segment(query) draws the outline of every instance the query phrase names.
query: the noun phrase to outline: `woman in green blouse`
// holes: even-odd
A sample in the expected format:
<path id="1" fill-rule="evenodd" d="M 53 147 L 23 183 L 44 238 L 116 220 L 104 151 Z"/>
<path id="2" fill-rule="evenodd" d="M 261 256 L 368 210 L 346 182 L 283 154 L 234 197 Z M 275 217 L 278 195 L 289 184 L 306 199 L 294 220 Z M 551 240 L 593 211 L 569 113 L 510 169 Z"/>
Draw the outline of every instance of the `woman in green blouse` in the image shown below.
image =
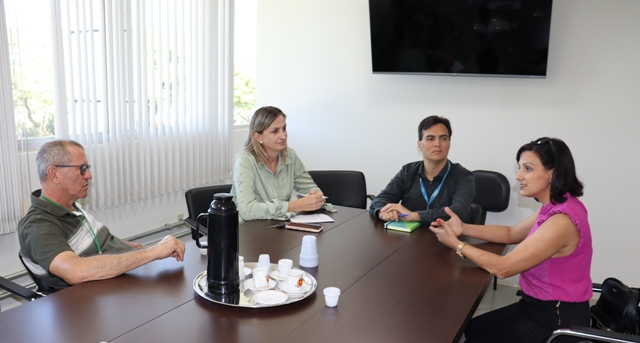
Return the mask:
<path id="1" fill-rule="evenodd" d="M 279 108 L 268 106 L 260 108 L 254 113 L 250 125 L 249 135 L 243 149 L 235 159 L 233 173 L 233 182 L 231 192 L 237 205 L 241 220 L 246 221 L 258 219 L 287 219 L 299 211 L 313 211 L 324 207 L 332 211 L 331 205 L 324 202 L 323 194 L 308 173 L 293 149 L 287 147 L 286 116 Z M 308 195 L 296 200 L 290 201 L 294 190 L 299 193 Z"/>

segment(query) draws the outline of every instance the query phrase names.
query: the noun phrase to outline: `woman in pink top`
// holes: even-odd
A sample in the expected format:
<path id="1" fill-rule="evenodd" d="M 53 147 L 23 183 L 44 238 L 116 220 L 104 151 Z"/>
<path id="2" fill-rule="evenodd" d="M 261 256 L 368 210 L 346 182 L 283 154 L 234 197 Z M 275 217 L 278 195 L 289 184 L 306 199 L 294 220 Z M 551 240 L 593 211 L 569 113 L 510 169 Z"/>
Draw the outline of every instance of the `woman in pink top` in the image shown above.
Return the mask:
<path id="1" fill-rule="evenodd" d="M 574 325 L 589 326 L 589 300 L 593 294 L 590 273 L 592 253 L 592 242 L 586 207 L 576 198 L 583 195 L 583 185 L 576 176 L 574 160 L 568 147 L 562 140 L 544 137 L 523 145 L 518 151 L 516 157 L 519 167 L 517 178 L 521 195 L 534 198 L 542 204 L 541 208 L 524 220 L 512 227 L 495 225 L 486 226 L 465 224 L 451 211 L 447 211 L 452 218 L 448 221 L 436 220 L 430 228 L 441 242 L 501 279 L 520 274 L 521 298 L 519 302 L 474 318 L 466 329 L 465 336 L 468 342 L 543 342 L 554 330 Z M 507 244 L 518 244 L 511 252 L 503 256 L 490 253 L 467 244 L 457 239 L 461 235 Z M 572 337 L 563 342 L 573 342 Z"/>

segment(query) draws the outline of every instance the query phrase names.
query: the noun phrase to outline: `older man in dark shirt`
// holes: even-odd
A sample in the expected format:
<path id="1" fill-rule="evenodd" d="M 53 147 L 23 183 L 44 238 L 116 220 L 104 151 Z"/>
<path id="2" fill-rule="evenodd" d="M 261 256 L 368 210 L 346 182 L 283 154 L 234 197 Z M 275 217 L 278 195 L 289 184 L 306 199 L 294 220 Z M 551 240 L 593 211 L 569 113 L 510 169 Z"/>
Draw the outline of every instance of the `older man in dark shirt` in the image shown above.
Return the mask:
<path id="1" fill-rule="evenodd" d="M 52 290 L 56 291 L 81 282 L 104 279 L 114 277 L 155 260 L 173 257 L 180 262 L 184 258 L 185 244 L 172 236 L 167 236 L 154 246 L 147 248 L 139 244 L 126 241 L 112 235 L 107 227 L 85 211 L 76 201 L 86 197 L 92 175 L 84 149 L 79 143 L 69 140 L 54 140 L 43 145 L 35 159 L 42 188 L 32 193 L 31 200 L 32 205 L 24 218 L 19 222 L 18 233 L 20 252 L 25 264 L 33 274 Z"/>

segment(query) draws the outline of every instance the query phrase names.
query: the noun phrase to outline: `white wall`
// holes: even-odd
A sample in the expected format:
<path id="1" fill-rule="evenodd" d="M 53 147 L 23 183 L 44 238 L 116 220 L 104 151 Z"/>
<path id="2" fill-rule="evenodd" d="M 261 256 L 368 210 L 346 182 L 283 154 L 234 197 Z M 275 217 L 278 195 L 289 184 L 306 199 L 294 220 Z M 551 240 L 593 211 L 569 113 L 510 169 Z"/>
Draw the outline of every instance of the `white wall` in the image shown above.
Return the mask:
<path id="1" fill-rule="evenodd" d="M 420 159 L 416 147 L 418 122 L 432 113 L 451 118 L 453 129 L 451 159 L 471 169 L 497 170 L 512 179 L 516 169 L 515 152 L 520 145 L 539 136 L 556 136 L 565 140 L 573 150 L 579 174 L 586 186 L 583 200 L 589 209 L 594 241 L 593 280 L 601 281 L 608 276 L 615 276 L 632 285 L 640 286 L 640 274 L 634 263 L 640 260 L 640 228 L 636 227 L 634 218 L 640 186 L 634 177 L 640 166 L 640 158 L 634 150 L 640 143 L 637 129 L 640 123 L 640 64 L 640 42 L 636 37 L 640 30 L 640 0 L 558 0 L 554 2 L 548 77 L 543 80 L 524 79 L 381 75 L 371 74 L 367 0 L 271 0 L 258 2 L 258 62 L 257 97 L 260 105 L 272 104 L 281 107 L 288 115 L 290 145 L 296 149 L 309 169 L 361 169 L 367 177 L 369 193 L 378 193 L 405 162 Z M 136 205 L 94 213 L 97 219 L 108 225 L 117 236 L 126 237 L 174 222 L 177 214 L 187 212 L 183 193 L 178 193 Z M 518 196 L 514 185 L 510 207 L 505 213 L 489 215 L 488 222 L 513 224 L 532 212 L 537 203 Z M 18 246 L 16 234 L 0 236 L 0 276 L 23 270 L 17 258 Z M 241 132 L 234 139 L 234 152 L 240 147 L 247 133 Z"/>
<path id="2" fill-rule="evenodd" d="M 589 210 L 594 242 L 592 277 L 598 283 L 608 276 L 615 276 L 630 284 L 640 285 L 640 273 L 635 264 L 640 260 L 640 230 L 635 221 L 640 184 L 636 179 L 640 159 L 636 150 L 640 142 L 637 131 L 640 123 L 640 40 L 636 39 L 640 31 L 640 0 L 563 0 L 554 2 L 548 72 L 547 79 L 481 78 L 414 75 L 373 75 L 371 71 L 367 0 L 271 0 L 258 2 L 258 55 L 257 98 L 260 105 L 276 105 L 288 114 L 289 143 L 299 154 L 309 169 L 361 169 L 367 177 L 369 193 L 378 193 L 403 164 L 421 158 L 416 148 L 418 122 L 428 115 L 444 115 L 452 121 L 453 133 L 450 158 L 471 170 L 484 169 L 499 171 L 512 180 L 516 171 L 515 152 L 523 144 L 542 135 L 562 138 L 573 151 L 579 176 L 585 184 L 584 202 Z M 510 206 L 506 212 L 488 216 L 488 222 L 515 224 L 533 211 L 538 204 L 517 194 L 514 182 Z"/>

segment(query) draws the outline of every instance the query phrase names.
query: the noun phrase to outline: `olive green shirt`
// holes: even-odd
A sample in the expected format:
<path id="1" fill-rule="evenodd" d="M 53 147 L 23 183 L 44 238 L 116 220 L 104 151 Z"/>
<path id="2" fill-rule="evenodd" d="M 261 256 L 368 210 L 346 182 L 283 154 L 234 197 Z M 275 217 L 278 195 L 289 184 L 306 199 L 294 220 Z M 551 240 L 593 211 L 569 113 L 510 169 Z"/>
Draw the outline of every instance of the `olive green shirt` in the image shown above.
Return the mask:
<path id="1" fill-rule="evenodd" d="M 136 250 L 133 247 L 112 235 L 106 225 L 99 222 L 87 212 L 83 211 L 80 204 L 75 203 L 76 211 L 71 211 L 59 205 L 51 203 L 41 198 L 41 190 L 37 190 L 31 194 L 31 206 L 27 214 L 20 221 L 18 227 L 18 236 L 20 247 L 20 252 L 26 266 L 36 277 L 40 279 L 51 288 L 56 291 L 71 286 L 62 279 L 50 273 L 49 268 L 54 258 L 63 252 L 71 251 L 81 257 L 93 256 L 99 254 L 98 245 L 102 254 L 118 254 Z"/>
<path id="2" fill-rule="evenodd" d="M 253 155 L 247 151 L 241 151 L 235 159 L 233 171 L 233 179 L 231 193 L 238 209 L 240 220 L 245 221 L 260 219 L 275 219 L 286 220 L 297 213 L 287 211 L 294 191 L 301 194 L 307 194 L 313 190 L 320 190 L 311 177 L 293 149 L 287 147 L 286 156 L 286 163 L 279 159 L 275 174 L 265 165 L 260 165 Z M 324 209 L 335 212 L 331 204 L 325 203 Z"/>

